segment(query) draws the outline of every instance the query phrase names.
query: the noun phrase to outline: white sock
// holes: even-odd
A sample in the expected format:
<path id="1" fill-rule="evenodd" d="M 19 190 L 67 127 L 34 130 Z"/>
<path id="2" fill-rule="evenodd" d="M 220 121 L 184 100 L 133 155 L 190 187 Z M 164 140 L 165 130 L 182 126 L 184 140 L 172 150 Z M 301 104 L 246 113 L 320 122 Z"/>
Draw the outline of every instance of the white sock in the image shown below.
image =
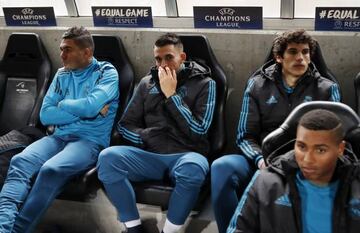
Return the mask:
<path id="1" fill-rule="evenodd" d="M 124 223 L 127 229 L 128 228 L 134 227 L 140 225 L 141 225 L 141 220 L 139 219 L 135 219 L 137 220 L 133 220 L 126 222 L 124 222 Z"/>
<path id="2" fill-rule="evenodd" d="M 183 226 L 181 225 L 176 225 L 172 223 L 171 223 L 167 218 L 163 229 L 163 233 L 177 233 L 180 229 Z"/>

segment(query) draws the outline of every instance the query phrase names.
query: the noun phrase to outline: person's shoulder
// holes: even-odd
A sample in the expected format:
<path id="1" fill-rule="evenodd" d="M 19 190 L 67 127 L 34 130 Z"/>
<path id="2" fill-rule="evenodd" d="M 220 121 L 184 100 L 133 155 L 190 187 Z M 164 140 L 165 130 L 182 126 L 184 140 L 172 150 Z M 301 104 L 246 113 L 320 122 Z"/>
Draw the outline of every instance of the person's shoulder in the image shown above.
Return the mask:
<path id="1" fill-rule="evenodd" d="M 259 86 L 263 89 L 263 85 L 268 84 L 273 85 L 275 79 L 274 77 L 276 74 L 278 67 L 277 69 L 276 63 L 272 62 L 274 61 L 270 61 L 264 64 L 253 73 L 249 78 L 247 82 L 247 86 Z"/>
<path id="2" fill-rule="evenodd" d="M 149 89 L 154 86 L 154 82 L 153 82 L 151 74 L 147 74 L 146 76 L 142 77 L 136 86 L 136 90 L 139 91 L 143 92 L 147 89 Z"/>
<path id="3" fill-rule="evenodd" d="M 254 75 L 253 75 L 247 80 L 245 92 L 252 92 L 257 93 L 255 94 L 261 93 L 265 90 L 269 90 L 270 87 L 274 85 L 274 82 L 268 78 L 262 73 L 260 73 L 260 72 Z"/>
<path id="4" fill-rule="evenodd" d="M 111 70 L 117 72 L 115 66 L 109 62 L 107 61 L 97 61 L 98 65 L 98 68 L 102 71 L 106 71 Z"/>
<path id="5" fill-rule="evenodd" d="M 216 81 L 210 76 L 206 76 L 201 79 L 197 79 L 196 82 L 201 83 L 203 83 L 205 85 L 209 85 L 209 83 L 211 84 L 215 84 L 216 86 Z"/>
<path id="6" fill-rule="evenodd" d="M 268 168 L 267 168 L 260 170 L 256 178 L 257 179 L 253 181 L 256 188 L 261 190 L 261 192 L 265 191 L 268 192 L 268 191 L 273 189 L 276 187 L 283 187 L 284 183 L 284 177 L 281 175 Z"/>
<path id="7" fill-rule="evenodd" d="M 318 88 L 325 90 L 328 90 L 335 86 L 338 86 L 338 84 L 331 80 L 322 76 L 319 76 L 316 80 L 316 81 Z"/>
<path id="8" fill-rule="evenodd" d="M 311 75 L 313 79 L 314 77 L 314 81 L 318 83 L 320 85 L 328 86 L 332 86 L 332 85 L 336 84 L 336 82 L 328 78 L 323 76 L 317 69 L 314 64 L 310 63 L 309 67 L 310 69 L 310 77 Z"/>
<path id="9" fill-rule="evenodd" d="M 259 171 L 259 178 L 261 178 L 263 180 L 270 180 L 269 177 L 272 177 L 281 178 L 281 175 L 273 170 L 271 167 L 266 167 L 266 168 Z"/>
<path id="10" fill-rule="evenodd" d="M 183 70 L 181 72 L 181 76 L 182 76 L 189 80 L 195 80 L 198 82 L 208 82 L 212 80 L 214 80 L 212 76 L 212 72 L 210 68 L 204 62 L 196 61 L 185 61 Z"/>
<path id="11" fill-rule="evenodd" d="M 59 78 L 57 79 L 67 77 L 70 73 L 71 72 L 63 67 L 62 67 L 58 69 L 56 73 L 56 77 Z"/>
<path id="12" fill-rule="evenodd" d="M 152 80 L 152 75 L 150 74 L 148 74 L 143 77 L 141 79 L 139 83 L 140 84 L 147 84 L 151 82 Z"/>
<path id="13" fill-rule="evenodd" d="M 333 82 L 335 81 L 329 79 L 325 77 L 320 75 L 317 79 L 318 84 L 319 83 L 323 83 L 331 86 L 332 85 L 336 84 L 336 82 Z"/>

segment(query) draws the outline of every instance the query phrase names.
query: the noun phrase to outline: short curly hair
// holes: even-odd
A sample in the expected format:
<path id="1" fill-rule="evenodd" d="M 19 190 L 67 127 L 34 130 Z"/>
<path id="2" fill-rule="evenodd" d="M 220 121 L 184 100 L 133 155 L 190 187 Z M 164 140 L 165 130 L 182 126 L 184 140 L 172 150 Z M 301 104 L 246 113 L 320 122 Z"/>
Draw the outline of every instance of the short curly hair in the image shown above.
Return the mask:
<path id="1" fill-rule="evenodd" d="M 317 41 L 310 36 L 304 29 L 296 29 L 298 30 L 284 32 L 284 33 L 274 39 L 273 43 L 273 47 L 272 52 L 275 59 L 277 55 L 278 56 L 283 57 L 283 56 L 288 44 L 291 43 L 305 44 L 309 44 L 310 52 L 311 55 L 313 55 L 315 51 Z"/>

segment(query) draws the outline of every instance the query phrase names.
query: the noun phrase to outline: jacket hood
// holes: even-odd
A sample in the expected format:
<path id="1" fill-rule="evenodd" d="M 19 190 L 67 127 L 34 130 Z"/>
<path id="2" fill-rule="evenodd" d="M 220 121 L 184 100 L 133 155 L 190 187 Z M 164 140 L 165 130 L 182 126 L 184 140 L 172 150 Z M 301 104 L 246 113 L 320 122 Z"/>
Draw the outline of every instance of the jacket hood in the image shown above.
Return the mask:
<path id="1" fill-rule="evenodd" d="M 191 61 L 185 61 L 183 66 L 177 74 L 178 86 L 186 79 L 193 78 L 200 78 L 211 77 L 211 71 L 209 67 L 207 65 L 198 63 L 199 62 Z M 150 73 L 153 79 L 156 83 L 159 83 L 158 72 L 157 66 L 153 66 L 150 71 Z"/>
<path id="2" fill-rule="evenodd" d="M 285 177 L 288 175 L 292 174 L 297 171 L 299 167 L 295 159 L 295 155 L 294 150 L 292 150 L 283 155 L 278 156 L 270 158 L 269 157 L 268 163 L 269 161 L 269 169 Z M 360 170 L 359 162 L 358 162 L 356 157 L 353 153 L 349 153 L 349 154 L 342 156 L 338 159 L 337 166 L 335 173 L 338 174 L 343 173 L 347 171 L 354 170 Z"/>
<path id="3" fill-rule="evenodd" d="M 281 67 L 282 67 L 281 64 L 277 63 L 272 59 L 263 65 L 256 73 L 261 73 L 264 78 L 267 78 L 271 80 L 275 80 L 277 77 L 281 77 L 282 70 Z M 307 76 L 311 76 L 315 78 L 320 78 L 321 76 L 314 63 L 311 62 L 309 65 L 308 69 L 303 76 L 303 77 Z"/>

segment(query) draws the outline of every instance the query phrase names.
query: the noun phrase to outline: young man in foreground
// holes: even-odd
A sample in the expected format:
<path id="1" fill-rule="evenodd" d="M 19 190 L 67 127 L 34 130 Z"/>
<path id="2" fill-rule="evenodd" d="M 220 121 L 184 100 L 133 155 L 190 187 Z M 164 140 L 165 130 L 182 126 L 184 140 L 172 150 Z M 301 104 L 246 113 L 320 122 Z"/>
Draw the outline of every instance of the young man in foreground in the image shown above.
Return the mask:
<path id="1" fill-rule="evenodd" d="M 246 190 L 238 206 L 227 231 L 228 233 L 239 232 L 258 233 L 262 232 L 273 233 L 312 233 L 316 232 L 339 233 L 354 233 L 360 230 L 360 168 L 358 163 L 353 163 L 348 156 L 344 155 L 345 141 L 341 122 L 335 114 L 326 110 L 312 110 L 304 115 L 300 120 L 298 125 L 295 145 L 295 149 L 281 156 L 275 157 L 269 161 L 269 167 L 256 173 Z"/>

